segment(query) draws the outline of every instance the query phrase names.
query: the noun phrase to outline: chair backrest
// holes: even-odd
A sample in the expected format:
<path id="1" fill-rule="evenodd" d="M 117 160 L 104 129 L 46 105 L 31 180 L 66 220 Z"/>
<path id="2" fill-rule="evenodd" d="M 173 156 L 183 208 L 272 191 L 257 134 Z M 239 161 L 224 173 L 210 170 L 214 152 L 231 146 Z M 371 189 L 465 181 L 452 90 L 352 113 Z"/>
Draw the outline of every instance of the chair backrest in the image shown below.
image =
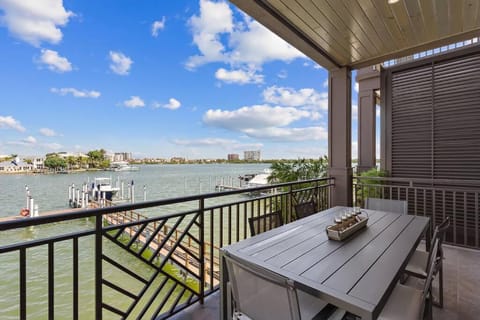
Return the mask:
<path id="1" fill-rule="evenodd" d="M 280 226 L 283 224 L 282 219 L 281 211 L 276 211 L 256 217 L 252 217 L 248 219 L 248 222 L 250 227 L 250 231 L 252 236 L 272 229 Z"/>
<path id="2" fill-rule="evenodd" d="M 298 219 L 306 217 L 313 214 L 317 212 L 315 203 L 312 199 L 312 201 L 304 202 L 298 204 L 294 206 L 296 214 L 296 215 Z"/>
<path id="3" fill-rule="evenodd" d="M 408 202 L 401 200 L 382 199 L 376 198 L 365 198 L 365 207 L 366 209 L 386 211 L 387 212 L 392 212 L 402 214 L 408 214 Z"/>
<path id="4" fill-rule="evenodd" d="M 287 320 L 301 320 L 297 294 L 292 281 L 270 271 L 250 264 L 236 257 L 229 256 L 227 252 L 225 259 L 228 272 L 228 278 L 231 284 L 233 298 L 234 300 L 234 311 L 243 313 L 251 319 L 258 320 L 268 320 L 272 319 Z"/>
<path id="5" fill-rule="evenodd" d="M 437 269 L 437 265 L 441 262 L 437 257 L 439 248 L 439 242 L 438 236 L 434 241 L 429 258 L 427 268 L 427 275 L 426 279 L 424 283 L 423 294 L 423 298 L 422 317 L 419 319 L 423 319 L 423 314 L 425 310 L 425 304 L 427 299 L 430 299 L 429 303 L 432 303 L 431 291 L 431 287 L 434 276 Z"/>
<path id="6" fill-rule="evenodd" d="M 439 245 L 438 251 L 437 253 L 437 257 L 442 258 L 443 258 L 443 252 L 442 245 L 446 231 L 450 225 L 450 221 L 449 217 L 445 217 L 447 218 L 440 223 L 440 224 L 435 227 L 431 242 L 431 247 L 433 247 L 433 245 L 436 239 L 438 239 Z M 429 255 L 429 260 L 432 253 L 432 250 L 430 250 Z"/>

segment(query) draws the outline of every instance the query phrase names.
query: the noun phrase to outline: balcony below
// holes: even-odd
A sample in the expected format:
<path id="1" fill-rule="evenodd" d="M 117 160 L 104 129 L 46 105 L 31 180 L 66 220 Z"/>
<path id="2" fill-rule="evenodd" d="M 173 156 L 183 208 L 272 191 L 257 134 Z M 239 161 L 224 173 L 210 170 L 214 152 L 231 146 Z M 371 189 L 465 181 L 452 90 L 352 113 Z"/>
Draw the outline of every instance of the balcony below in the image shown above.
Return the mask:
<path id="1" fill-rule="evenodd" d="M 444 245 L 444 252 L 445 256 L 444 265 L 444 305 L 443 309 L 434 306 L 433 320 L 469 320 L 478 319 L 478 314 L 480 314 L 480 306 L 478 299 L 480 296 L 480 270 L 477 268 L 480 263 L 480 251 L 451 246 L 449 245 Z M 219 291 L 207 298 L 204 305 L 196 304 L 171 318 L 175 320 L 214 320 L 219 319 L 219 306 L 220 300 Z M 422 282 L 413 278 L 409 278 L 407 284 L 414 286 L 422 286 Z M 438 291 L 438 284 L 436 280 L 434 282 L 434 294 L 436 295 Z"/>

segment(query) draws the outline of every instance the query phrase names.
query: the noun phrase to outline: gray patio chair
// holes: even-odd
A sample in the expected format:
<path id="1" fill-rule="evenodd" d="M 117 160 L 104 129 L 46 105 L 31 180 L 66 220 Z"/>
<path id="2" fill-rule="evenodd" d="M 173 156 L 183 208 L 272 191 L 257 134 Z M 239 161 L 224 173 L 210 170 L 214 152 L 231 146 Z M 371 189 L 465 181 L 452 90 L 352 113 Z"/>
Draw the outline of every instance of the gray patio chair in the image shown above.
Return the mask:
<path id="1" fill-rule="evenodd" d="M 298 290 L 293 286 L 294 282 L 273 272 L 251 264 L 239 258 L 227 255 L 224 256 L 227 268 L 229 283 L 231 287 L 231 293 L 233 297 L 233 319 L 272 320 L 270 319 L 283 320 L 299 320 L 314 319 L 325 307 L 329 306 L 326 302 L 308 294 Z"/>
<path id="2" fill-rule="evenodd" d="M 407 201 L 399 200 L 384 199 L 376 198 L 365 198 L 365 209 L 377 210 L 402 214 L 408 214 L 408 205 Z"/>
<path id="3" fill-rule="evenodd" d="M 255 217 L 248 218 L 249 227 L 250 227 L 251 236 L 267 231 L 280 226 L 283 224 L 281 211 L 277 211 Z"/>
<path id="4" fill-rule="evenodd" d="M 317 212 L 315 203 L 312 199 L 312 201 L 304 202 L 298 204 L 294 206 L 297 218 L 300 219 L 308 216 L 313 214 Z"/>
<path id="5" fill-rule="evenodd" d="M 448 216 L 442 223 L 435 227 L 434 233 L 432 239 L 432 247 L 434 242 L 434 241 L 438 240 L 439 244 L 437 255 L 437 259 L 438 261 L 436 270 L 434 270 L 434 274 L 439 274 L 439 296 L 438 301 L 435 302 L 436 305 L 442 308 L 443 306 L 443 258 L 444 258 L 442 246 L 443 241 L 446 231 L 451 223 Z M 428 252 L 420 249 L 417 249 L 412 256 L 409 261 L 406 267 L 405 271 L 407 275 L 423 279 L 427 278 L 427 266 L 432 254 L 432 251 Z"/>
<path id="6" fill-rule="evenodd" d="M 423 290 L 421 290 L 398 283 L 393 290 L 378 318 L 380 320 L 414 320 L 423 319 L 426 311 L 429 319 L 432 319 L 432 303 L 431 286 L 438 261 L 436 257 L 439 246 L 439 241 L 437 237 L 432 248 L 432 256 L 430 257 L 427 275 Z"/>

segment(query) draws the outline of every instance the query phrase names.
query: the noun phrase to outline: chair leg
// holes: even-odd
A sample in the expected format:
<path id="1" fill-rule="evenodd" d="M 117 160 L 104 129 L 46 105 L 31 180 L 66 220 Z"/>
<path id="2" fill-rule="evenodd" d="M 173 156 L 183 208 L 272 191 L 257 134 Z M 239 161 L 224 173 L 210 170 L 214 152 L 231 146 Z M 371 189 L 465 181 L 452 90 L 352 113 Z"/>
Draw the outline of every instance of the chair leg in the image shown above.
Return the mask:
<path id="1" fill-rule="evenodd" d="M 439 305 L 437 305 L 441 308 L 443 308 L 443 266 L 444 265 L 440 264 L 439 275 Z"/>

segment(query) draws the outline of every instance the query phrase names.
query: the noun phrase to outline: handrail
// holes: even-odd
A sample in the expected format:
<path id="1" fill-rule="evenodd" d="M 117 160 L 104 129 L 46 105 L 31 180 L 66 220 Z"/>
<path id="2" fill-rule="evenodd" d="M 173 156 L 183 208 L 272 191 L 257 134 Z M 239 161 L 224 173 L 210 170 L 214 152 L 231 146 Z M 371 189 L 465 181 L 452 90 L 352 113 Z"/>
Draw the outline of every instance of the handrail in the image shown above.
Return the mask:
<path id="1" fill-rule="evenodd" d="M 395 182 L 415 183 L 434 184 L 448 184 L 460 186 L 464 185 L 467 186 L 476 186 L 480 187 L 480 180 L 470 180 L 448 179 L 437 179 L 417 178 L 413 178 L 391 177 L 385 177 L 363 176 L 354 176 L 353 179 L 364 180 L 390 181 Z"/>
<path id="2" fill-rule="evenodd" d="M 0 222 L 0 231 L 8 230 L 25 227 L 72 220 L 90 217 L 122 211 L 128 211 L 155 207 L 172 204 L 195 201 L 202 199 L 216 198 L 249 192 L 261 191 L 293 185 L 321 181 L 330 181 L 334 178 L 318 178 L 320 179 L 303 180 L 299 181 L 275 184 L 259 187 L 255 187 L 242 189 L 217 192 L 187 196 L 171 198 L 159 200 L 140 202 L 132 204 L 123 204 L 111 207 L 97 208 L 80 210 L 73 212 L 59 213 L 54 215 L 25 218 L 21 220 L 5 221 Z M 167 218 L 180 217 L 183 213 L 174 213 L 161 216 Z"/>

